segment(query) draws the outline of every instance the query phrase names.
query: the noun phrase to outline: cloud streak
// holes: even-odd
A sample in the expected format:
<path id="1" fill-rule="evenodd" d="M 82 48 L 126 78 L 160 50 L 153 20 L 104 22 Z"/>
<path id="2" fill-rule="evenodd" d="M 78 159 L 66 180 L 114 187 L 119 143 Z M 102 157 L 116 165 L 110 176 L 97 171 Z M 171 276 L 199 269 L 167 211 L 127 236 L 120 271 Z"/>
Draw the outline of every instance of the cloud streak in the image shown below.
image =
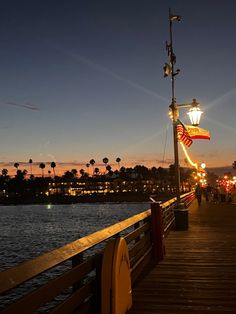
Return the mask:
<path id="1" fill-rule="evenodd" d="M 168 99 L 145 87 L 135 82 L 123 77 L 100 64 L 96 63 L 88 58 L 83 56 L 78 53 L 76 53 L 68 51 L 57 45 L 53 44 L 53 47 L 59 51 L 70 57 L 74 60 L 81 63 L 85 64 L 91 68 L 95 70 L 105 74 L 117 80 L 121 81 L 134 88 L 147 94 L 151 96 L 167 103 L 169 103 L 169 99 Z"/>
<path id="2" fill-rule="evenodd" d="M 13 106 L 27 109 L 36 111 L 40 110 L 39 107 L 36 106 L 30 103 L 20 104 L 13 102 L 6 102 L 5 104 Z"/>

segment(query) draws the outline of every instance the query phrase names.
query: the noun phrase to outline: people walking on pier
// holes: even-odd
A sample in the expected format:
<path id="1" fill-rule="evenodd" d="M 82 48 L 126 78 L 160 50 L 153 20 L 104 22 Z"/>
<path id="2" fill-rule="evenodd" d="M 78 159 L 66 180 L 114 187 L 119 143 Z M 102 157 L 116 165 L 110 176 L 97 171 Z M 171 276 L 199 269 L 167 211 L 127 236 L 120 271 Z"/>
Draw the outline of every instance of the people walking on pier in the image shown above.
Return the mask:
<path id="1" fill-rule="evenodd" d="M 236 204 L 236 185 L 232 185 L 234 186 L 232 187 L 230 193 L 231 191 L 231 202 L 232 204 Z"/>
<path id="2" fill-rule="evenodd" d="M 202 189 L 199 183 L 196 188 L 195 193 L 198 203 L 199 207 L 201 205 L 202 197 Z"/>
<path id="3" fill-rule="evenodd" d="M 213 190 L 213 201 L 215 204 L 218 203 L 219 199 L 219 188 L 217 187 L 216 186 Z"/>
<path id="4" fill-rule="evenodd" d="M 206 202 L 211 201 L 211 200 L 212 196 L 211 198 L 212 194 L 212 188 L 209 183 L 206 188 Z"/>
<path id="5" fill-rule="evenodd" d="M 221 185 L 220 188 L 220 202 L 226 202 L 226 191 L 224 187 L 224 186 Z"/>

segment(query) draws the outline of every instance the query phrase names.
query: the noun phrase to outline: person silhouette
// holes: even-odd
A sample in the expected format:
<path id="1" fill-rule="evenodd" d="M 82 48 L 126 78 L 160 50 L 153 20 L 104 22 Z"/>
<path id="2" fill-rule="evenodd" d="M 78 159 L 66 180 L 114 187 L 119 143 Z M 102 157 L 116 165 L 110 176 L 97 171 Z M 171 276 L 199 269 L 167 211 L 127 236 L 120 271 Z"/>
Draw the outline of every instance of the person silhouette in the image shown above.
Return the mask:
<path id="1" fill-rule="evenodd" d="M 198 202 L 199 207 L 201 205 L 202 197 L 202 189 L 200 185 L 201 184 L 198 184 L 195 190 L 195 194 Z"/>

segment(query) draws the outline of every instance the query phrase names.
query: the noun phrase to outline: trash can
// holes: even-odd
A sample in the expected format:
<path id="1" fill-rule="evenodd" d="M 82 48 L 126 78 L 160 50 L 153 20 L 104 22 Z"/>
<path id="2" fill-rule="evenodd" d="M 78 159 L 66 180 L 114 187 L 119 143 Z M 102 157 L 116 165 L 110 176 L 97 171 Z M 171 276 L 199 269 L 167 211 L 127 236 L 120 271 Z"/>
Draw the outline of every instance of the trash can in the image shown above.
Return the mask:
<path id="1" fill-rule="evenodd" d="M 180 231 L 188 230 L 188 208 L 186 208 L 185 204 L 179 204 L 178 208 L 176 208 L 174 209 L 175 223 L 175 230 Z"/>

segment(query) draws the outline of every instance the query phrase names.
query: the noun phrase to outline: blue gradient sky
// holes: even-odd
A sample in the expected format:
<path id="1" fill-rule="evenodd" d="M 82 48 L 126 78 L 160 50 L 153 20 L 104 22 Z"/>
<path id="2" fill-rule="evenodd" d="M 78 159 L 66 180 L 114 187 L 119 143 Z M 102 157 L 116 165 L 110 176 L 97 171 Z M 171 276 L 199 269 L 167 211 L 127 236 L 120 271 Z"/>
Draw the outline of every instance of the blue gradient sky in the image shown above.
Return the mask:
<path id="1" fill-rule="evenodd" d="M 151 166 L 168 166 L 173 160 L 172 127 L 167 115 L 171 94 L 171 83 L 169 79 L 164 79 L 162 67 L 167 60 L 165 42 L 169 37 L 168 8 L 171 7 L 173 12 L 182 16 L 183 22 L 173 25 L 174 50 L 177 57 L 176 67 L 182 69 L 176 80 L 176 97 L 178 103 L 190 102 L 194 97 L 200 102 L 205 113 L 200 126 L 211 131 L 212 141 L 195 140 L 189 151 L 194 160 L 206 162 L 208 167 L 232 165 L 236 154 L 235 140 L 236 132 L 236 82 L 235 78 L 236 60 L 236 2 L 232 0 L 217 1 L 207 0 L 190 1 L 184 0 L 167 1 L 145 0 L 97 1 L 93 0 L 61 1 L 12 1 L 0 2 L 0 126 L 1 130 L 0 143 L 0 160 L 3 166 L 11 166 L 13 162 L 28 162 L 30 157 L 36 162 L 56 161 L 59 168 L 64 162 L 69 170 L 78 163 L 85 164 L 93 157 L 99 164 L 106 155 L 112 164 L 118 156 L 122 159 L 122 164 L 127 165 L 131 163 Z M 181 109 L 181 120 L 187 123 L 188 119 L 185 111 Z"/>

